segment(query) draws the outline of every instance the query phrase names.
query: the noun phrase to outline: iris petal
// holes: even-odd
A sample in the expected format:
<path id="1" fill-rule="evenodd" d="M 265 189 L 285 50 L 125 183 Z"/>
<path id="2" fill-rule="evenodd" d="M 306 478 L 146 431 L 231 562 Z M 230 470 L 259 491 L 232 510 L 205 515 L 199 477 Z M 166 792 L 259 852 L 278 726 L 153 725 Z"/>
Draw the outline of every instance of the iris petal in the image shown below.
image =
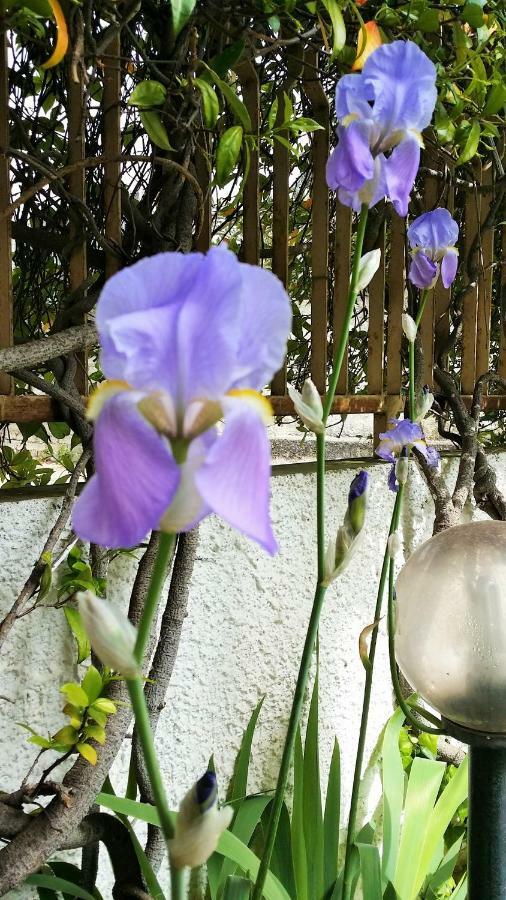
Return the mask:
<path id="1" fill-rule="evenodd" d="M 399 130 L 414 129 L 421 132 L 430 123 L 437 96 L 436 85 L 436 70 L 434 65 L 425 53 L 412 42 L 397 41 L 380 47 L 366 60 L 362 75 L 365 84 L 373 89 L 375 98 L 374 107 L 374 119 L 382 124 L 384 131 L 390 133 Z"/>
<path id="2" fill-rule="evenodd" d="M 137 409 L 138 393 L 126 391 L 107 400 L 95 425 L 94 446 L 97 474 L 87 483 L 74 508 L 73 527 L 78 536 L 110 548 L 133 547 L 143 539 L 150 530 L 157 528 L 160 519 L 176 492 L 180 477 L 179 469 L 165 440 L 143 418 Z"/>
<path id="3" fill-rule="evenodd" d="M 458 226 L 448 210 L 443 208 L 436 208 L 416 218 L 408 228 L 407 235 L 409 243 L 412 248 L 419 247 L 435 255 L 443 248 L 452 246 L 457 243 L 459 232 Z"/>
<path id="4" fill-rule="evenodd" d="M 410 281 L 417 287 L 421 289 L 425 289 L 431 287 L 438 273 L 438 266 L 422 252 L 417 252 L 413 258 L 410 267 L 408 275 Z"/>
<path id="5" fill-rule="evenodd" d="M 359 190 L 365 182 L 374 176 L 374 160 L 370 149 L 371 137 L 371 127 L 369 123 L 361 121 L 354 121 L 345 128 L 341 126 L 338 130 L 339 143 L 329 158 L 327 165 L 327 183 L 331 189 L 343 188 L 347 191 L 352 192 Z"/>
<path id="6" fill-rule="evenodd" d="M 455 279 L 458 265 L 458 252 L 453 248 L 449 247 L 443 257 L 441 263 L 441 276 L 444 287 L 449 288 Z"/>
<path id="7" fill-rule="evenodd" d="M 286 350 L 286 342 L 292 320 L 291 307 L 286 292 L 280 280 L 271 271 L 243 263 L 240 267 L 241 278 L 240 301 L 240 334 L 236 354 L 236 368 L 233 381 L 229 388 L 251 388 L 259 391 L 265 386 L 275 372 L 281 367 Z"/>
<path id="8" fill-rule="evenodd" d="M 277 546 L 272 530 L 269 514 L 270 445 L 265 426 L 255 411 L 248 405 L 237 399 L 228 399 L 224 401 L 225 425 L 223 433 L 209 451 L 205 462 L 196 473 L 195 479 L 198 490 L 205 501 L 214 512 L 243 533 L 257 542 L 272 554 L 276 552 Z"/>
<path id="9" fill-rule="evenodd" d="M 407 214 L 410 195 L 418 169 L 420 160 L 420 144 L 417 137 L 409 135 L 399 144 L 395 147 L 389 158 L 385 160 L 384 171 L 388 195 L 391 200 L 398 215 L 405 217 Z M 374 53 L 370 59 L 374 58 Z"/>

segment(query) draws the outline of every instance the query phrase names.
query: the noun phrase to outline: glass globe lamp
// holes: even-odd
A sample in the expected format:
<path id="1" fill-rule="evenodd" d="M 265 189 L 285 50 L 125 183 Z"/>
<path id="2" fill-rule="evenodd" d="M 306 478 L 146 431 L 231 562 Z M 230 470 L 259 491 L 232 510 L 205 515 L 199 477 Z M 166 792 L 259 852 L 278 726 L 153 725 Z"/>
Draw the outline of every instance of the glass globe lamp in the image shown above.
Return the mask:
<path id="1" fill-rule="evenodd" d="M 399 666 L 408 681 L 421 696 L 446 719 L 466 728 L 484 732 L 506 734 L 506 523 L 490 520 L 455 526 L 433 537 L 415 551 L 399 574 L 396 585 L 396 657 Z"/>
<path id="2" fill-rule="evenodd" d="M 433 537 L 414 552 L 398 576 L 396 587 L 396 659 L 410 685 L 442 716 L 445 731 L 469 745 L 469 759 L 467 900 L 506 900 L 506 522 L 482 521 L 454 527 Z"/>

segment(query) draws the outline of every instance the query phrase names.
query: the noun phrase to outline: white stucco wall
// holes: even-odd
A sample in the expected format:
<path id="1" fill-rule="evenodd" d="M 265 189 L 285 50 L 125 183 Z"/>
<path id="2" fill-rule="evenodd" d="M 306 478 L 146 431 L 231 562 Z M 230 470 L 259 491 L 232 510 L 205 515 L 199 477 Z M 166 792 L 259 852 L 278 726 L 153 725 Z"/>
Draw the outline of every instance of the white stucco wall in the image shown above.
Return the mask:
<path id="1" fill-rule="evenodd" d="M 242 733 L 259 696 L 266 695 L 255 741 L 249 786 L 252 791 L 273 787 L 314 588 L 315 474 L 295 470 L 278 460 L 272 484 L 272 515 L 281 550 L 274 560 L 213 517 L 202 523 L 189 607 L 177 663 L 157 735 L 159 754 L 171 803 L 175 803 L 202 772 L 213 752 L 223 787 L 229 777 Z M 372 619 L 380 565 L 393 501 L 386 484 L 388 468 L 368 461 L 371 483 L 369 511 L 361 548 L 342 577 L 330 588 L 322 616 L 320 650 L 321 666 L 321 733 L 324 779 L 334 735 L 340 740 L 343 771 L 343 810 L 347 809 L 360 712 L 364 674 L 358 653 L 358 635 Z M 0 790 L 17 788 L 37 753 L 15 722 L 27 722 L 37 729 L 54 731 L 63 724 L 58 684 L 76 676 L 73 645 L 61 609 L 36 611 L 16 623 L 0 660 L 0 693 L 15 702 L 0 701 Z M 39 499 L 0 504 L 0 613 L 5 613 L 32 566 L 59 506 L 56 500 Z M 406 555 L 432 532 L 432 502 L 418 473 L 413 474 L 402 524 Z M 368 754 L 392 708 L 382 622 L 370 719 Z M 347 489 L 358 465 L 350 460 L 329 474 L 327 492 L 327 532 L 334 533 L 345 512 Z M 111 567 L 110 586 L 111 599 L 125 605 L 135 570 L 134 560 L 122 558 Z M 113 769 L 113 782 L 119 791 L 125 782 L 130 749 L 126 742 Z M 356 458 L 371 450 L 363 436 L 350 438 L 341 447 L 347 457 Z M 506 455 L 496 456 L 499 482 L 506 490 Z M 310 455 L 310 447 L 296 446 L 296 455 Z M 454 471 L 454 461 L 443 461 L 444 471 Z M 30 891 L 8 895 L 30 897 Z"/>

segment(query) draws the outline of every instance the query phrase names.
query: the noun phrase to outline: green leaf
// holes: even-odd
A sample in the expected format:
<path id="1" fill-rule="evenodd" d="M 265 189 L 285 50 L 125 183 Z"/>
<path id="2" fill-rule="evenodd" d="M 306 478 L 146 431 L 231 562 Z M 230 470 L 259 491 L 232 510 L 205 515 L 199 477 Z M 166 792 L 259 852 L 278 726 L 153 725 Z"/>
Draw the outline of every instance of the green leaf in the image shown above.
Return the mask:
<path id="1" fill-rule="evenodd" d="M 70 427 L 66 423 L 62 422 L 48 422 L 47 426 L 51 434 L 57 439 L 62 439 L 66 437 L 70 434 Z"/>
<path id="2" fill-rule="evenodd" d="M 304 833 L 306 850 L 308 877 L 308 890 L 310 898 L 323 897 L 324 846 L 320 778 L 318 724 L 319 720 L 318 709 L 318 676 L 316 674 L 311 700 L 306 731 L 304 753 L 303 788 L 303 801 Z"/>
<path id="3" fill-rule="evenodd" d="M 464 801 L 468 794 L 468 758 L 467 756 L 446 786 L 440 796 L 435 806 L 431 811 L 424 830 L 422 841 L 418 832 L 418 867 L 414 884 L 416 891 L 420 890 L 429 871 L 430 864 L 439 840 L 442 839 L 457 809 Z M 419 763 L 425 766 L 431 766 L 436 765 L 428 760 L 419 759 Z M 416 857 L 413 857 L 412 866 L 416 861 Z"/>
<path id="4" fill-rule="evenodd" d="M 76 744 L 76 748 L 80 755 L 85 759 L 92 765 L 96 765 L 97 759 L 98 759 L 97 752 L 94 747 L 87 743 L 80 742 Z"/>
<path id="5" fill-rule="evenodd" d="M 217 852 L 236 863 L 242 871 L 251 878 L 255 880 L 259 866 L 259 858 L 235 836 L 228 830 L 223 832 L 219 840 Z M 119 813 L 159 826 L 159 818 L 155 807 L 148 804 L 113 796 L 102 792 L 95 800 L 98 804 Z M 291 900 L 289 895 L 277 879 L 269 872 L 265 885 L 264 892 L 265 900 Z M 176 817 L 175 812 L 169 812 L 170 817 L 174 826 Z"/>
<path id="6" fill-rule="evenodd" d="M 227 793 L 227 801 L 232 801 L 239 798 L 245 798 L 247 791 L 247 785 L 252 743 L 256 726 L 265 697 L 261 697 L 252 714 L 243 735 L 238 753 L 235 760 L 233 773 Z"/>
<path id="7" fill-rule="evenodd" d="M 431 877 L 428 883 L 428 888 L 434 891 L 452 876 L 460 851 L 464 836 L 462 833 L 453 844 L 445 855 L 441 863 L 434 874 Z"/>
<path id="8" fill-rule="evenodd" d="M 384 882 L 393 881 L 396 865 L 399 841 L 404 791 L 405 776 L 398 747 L 400 730 L 403 724 L 405 716 L 401 709 L 397 709 L 387 724 L 383 738 L 382 751 L 383 812 L 383 840 L 382 873 Z"/>
<path id="9" fill-rule="evenodd" d="M 506 105 L 506 83 L 502 80 L 494 83 L 491 87 L 488 94 L 484 111 L 485 115 L 497 115 Z"/>
<path id="10" fill-rule="evenodd" d="M 218 98 L 214 89 L 206 80 L 195 77 L 192 82 L 200 89 L 202 97 L 202 110 L 204 126 L 209 129 L 214 127 L 218 118 L 220 110 Z"/>
<path id="11" fill-rule="evenodd" d="M 91 653 L 91 646 L 79 612 L 78 610 L 72 607 L 64 607 L 64 613 L 68 624 L 77 643 L 77 662 L 80 663 L 87 659 Z"/>
<path id="12" fill-rule="evenodd" d="M 88 710 L 88 717 L 94 721 L 101 726 L 105 726 L 107 722 L 107 714 L 102 711 L 97 709 L 92 705 Z"/>
<path id="13" fill-rule="evenodd" d="M 323 130 L 323 126 L 321 125 L 313 119 L 308 117 L 299 117 L 289 122 L 290 129 L 297 132 L 313 132 L 317 130 Z"/>
<path id="14" fill-rule="evenodd" d="M 445 769 L 444 763 L 417 757 L 413 760 L 407 787 L 401 836 L 393 884 L 398 894 L 407 900 L 415 900 L 419 890 L 414 888 L 419 879 L 418 873 L 422 868 L 422 855 L 424 844 L 422 836 L 426 834 L 428 821 L 436 799 Z M 429 865 L 433 854 L 431 853 L 426 865 Z"/>
<path id="15" fill-rule="evenodd" d="M 342 12 L 338 4 L 337 0 L 322 0 L 323 4 L 328 12 L 332 23 L 333 35 L 333 56 L 337 55 L 344 47 L 346 42 L 346 28 Z"/>
<path id="16" fill-rule="evenodd" d="M 113 701 L 108 698 L 104 697 L 100 697 L 94 701 L 90 709 L 94 711 L 98 710 L 105 713 L 109 715 L 115 714 L 117 712 L 117 708 Z"/>
<path id="17" fill-rule="evenodd" d="M 262 817 L 264 811 L 271 801 L 271 796 L 261 794 L 244 799 L 238 808 L 231 826 L 229 830 L 246 845 L 248 845 Z M 235 873 L 236 867 L 234 863 L 229 860 L 223 860 L 223 864 L 220 868 L 219 881 L 218 887 L 221 887 L 228 876 Z"/>
<path id="18" fill-rule="evenodd" d="M 165 86 L 156 80 L 146 80 L 139 83 L 128 98 L 127 103 L 132 106 L 135 106 L 141 109 L 150 109 L 153 107 L 163 105 L 167 96 L 167 91 Z"/>
<path id="19" fill-rule="evenodd" d="M 235 876 L 228 876 L 223 894 L 223 900 L 249 900 L 251 892 L 251 882 L 243 878 Z"/>
<path id="20" fill-rule="evenodd" d="M 82 681 L 82 687 L 88 697 L 90 704 L 94 702 L 100 695 L 103 688 L 103 680 L 101 674 L 94 665 L 90 665 Z"/>
<path id="21" fill-rule="evenodd" d="M 294 782 L 291 827 L 291 838 L 292 858 L 296 888 L 297 900 L 311 900 L 308 896 L 308 881 L 307 860 L 304 830 L 304 810 L 303 806 L 304 796 L 303 783 L 304 763 L 301 738 L 299 729 L 296 739 L 294 754 Z"/>
<path id="22" fill-rule="evenodd" d="M 439 13 L 437 9 L 433 8 L 423 8 L 418 17 L 416 23 L 419 30 L 425 33 L 435 33 L 439 31 L 440 25 Z"/>
<path id="23" fill-rule="evenodd" d="M 126 816 L 117 813 L 118 816 L 128 830 L 132 844 L 138 860 L 151 900 L 165 900 L 165 895 L 159 883 L 155 873 L 137 836 L 134 829 Z M 103 790 L 110 796 L 116 796 L 109 777 L 107 777 Z"/>
<path id="24" fill-rule="evenodd" d="M 61 686 L 60 691 L 65 694 L 71 704 L 78 707 L 87 707 L 89 704 L 89 699 L 86 693 L 80 685 L 74 682 L 68 683 Z"/>
<path id="25" fill-rule="evenodd" d="M 335 739 L 329 772 L 326 797 L 324 819 L 324 896 L 328 895 L 337 878 L 338 870 L 338 858 L 340 823 L 340 753 L 338 741 Z"/>
<path id="26" fill-rule="evenodd" d="M 277 96 L 273 102 L 270 108 L 267 119 L 267 127 L 271 132 L 275 125 L 278 109 L 279 102 Z"/>
<path id="27" fill-rule="evenodd" d="M 85 736 L 94 740 L 101 745 L 105 744 L 106 738 L 106 734 L 105 729 L 101 726 L 97 724 L 86 725 L 84 731 Z"/>
<path id="28" fill-rule="evenodd" d="M 69 725 L 63 727 L 55 734 L 53 736 L 52 740 L 69 748 L 75 744 L 78 737 L 78 733 L 76 729 Z"/>
<path id="29" fill-rule="evenodd" d="M 154 111 L 140 110 L 140 118 L 148 136 L 154 145 L 164 150 L 171 151 L 174 149 L 170 143 L 166 129 L 162 122 L 158 113 Z"/>
<path id="30" fill-rule="evenodd" d="M 219 187 L 223 187 L 228 181 L 237 163 L 241 150 L 243 134 L 243 128 L 240 126 L 233 126 L 224 132 L 220 139 L 217 149 L 216 156 L 216 183 Z"/>
<path id="31" fill-rule="evenodd" d="M 38 874 L 28 876 L 24 883 L 36 887 L 46 888 L 50 890 L 64 892 L 80 900 L 96 900 L 91 894 L 83 888 L 67 880 L 50 875 Z"/>
<path id="32" fill-rule="evenodd" d="M 211 78 L 220 89 L 227 103 L 234 115 L 236 119 L 242 126 L 244 131 L 248 133 L 252 131 L 252 125 L 249 113 L 245 105 L 228 83 L 222 80 L 211 68 L 207 67 L 207 70 Z"/>
<path id="33" fill-rule="evenodd" d="M 245 46 L 244 40 L 239 40 L 226 46 L 223 51 L 211 59 L 209 66 L 219 78 L 223 78 L 227 75 L 228 71 L 234 67 L 241 57 Z M 207 72 L 205 77 L 210 77 Z"/>
<path id="34" fill-rule="evenodd" d="M 182 29 L 187 23 L 190 18 L 196 4 L 196 0 L 170 0 L 170 2 L 172 13 L 172 24 L 174 35 L 176 38 Z"/>
<path id="35" fill-rule="evenodd" d="M 52 555 L 48 553 L 46 554 L 42 554 L 41 561 L 44 565 L 44 569 L 40 578 L 37 602 L 41 602 L 49 593 L 52 583 Z"/>
<path id="36" fill-rule="evenodd" d="M 37 734 L 33 734 L 28 740 L 28 742 L 43 749 L 48 749 L 52 748 L 52 741 L 42 736 Z"/>
<path id="37" fill-rule="evenodd" d="M 271 861 L 270 870 L 280 881 L 286 889 L 291 897 L 295 897 L 296 893 L 291 844 L 291 831 L 290 818 L 286 804 L 287 803 L 283 803 Z M 265 816 L 269 811 L 267 808 Z"/>
<path id="38" fill-rule="evenodd" d="M 457 164 L 462 164 L 471 160 L 475 155 L 478 148 L 481 132 L 480 125 L 477 121 L 473 121 L 465 139 L 461 153 L 457 160 Z"/>
<path id="39" fill-rule="evenodd" d="M 465 3 L 461 16 L 462 20 L 468 24 L 473 28 L 480 28 L 483 24 L 483 12 L 484 0 L 470 0 L 470 2 Z"/>
<path id="40" fill-rule="evenodd" d="M 368 900 L 382 900 L 382 889 L 381 872 L 379 852 L 377 847 L 369 844 L 357 843 L 356 846 L 359 854 L 360 862 L 360 870 L 362 885 L 362 896 Z"/>

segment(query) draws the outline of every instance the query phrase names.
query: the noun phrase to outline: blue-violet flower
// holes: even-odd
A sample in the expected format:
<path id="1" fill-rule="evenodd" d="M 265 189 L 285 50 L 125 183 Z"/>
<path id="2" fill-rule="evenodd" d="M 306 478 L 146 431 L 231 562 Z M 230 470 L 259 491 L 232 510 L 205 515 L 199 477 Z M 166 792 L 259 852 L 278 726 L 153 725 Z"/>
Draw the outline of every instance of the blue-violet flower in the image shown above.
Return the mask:
<path id="1" fill-rule="evenodd" d="M 423 145 L 421 133 L 430 123 L 436 102 L 436 70 L 434 64 L 417 45 L 409 41 L 397 41 L 379 47 L 368 57 L 360 74 L 347 74 L 339 80 L 336 90 L 336 107 L 338 144 L 327 162 L 327 181 L 330 188 L 338 191 L 339 201 L 358 211 L 365 205 L 372 207 L 385 197 L 391 200 L 397 213 L 404 217 L 407 213 L 409 198 L 419 166 L 420 149 Z"/>
<path id="2" fill-rule="evenodd" d="M 272 553 L 277 550 L 269 515 L 270 446 L 265 426 L 271 415 L 270 403 L 259 392 L 282 364 L 291 321 L 290 301 L 281 283 L 271 272 L 240 262 L 226 247 L 214 247 L 206 254 L 163 253 L 140 261 L 109 278 L 99 300 L 96 319 L 102 348 L 100 364 L 108 380 L 90 398 L 88 414 L 95 421 L 94 450 L 96 471 L 77 501 L 73 518 L 74 531 L 82 538 L 111 548 L 136 546 L 152 528 L 172 532 L 187 531 L 212 511 Z M 221 432 L 216 428 L 221 418 L 225 421 Z"/>
<path id="3" fill-rule="evenodd" d="M 437 208 L 416 218 L 408 228 L 407 235 L 411 250 L 412 260 L 408 275 L 411 282 L 420 289 L 427 289 L 433 287 L 441 272 L 441 278 L 445 288 L 449 288 L 454 280 L 456 275 L 458 262 L 458 252 L 455 247 L 459 234 L 459 227 L 447 209 Z"/>

